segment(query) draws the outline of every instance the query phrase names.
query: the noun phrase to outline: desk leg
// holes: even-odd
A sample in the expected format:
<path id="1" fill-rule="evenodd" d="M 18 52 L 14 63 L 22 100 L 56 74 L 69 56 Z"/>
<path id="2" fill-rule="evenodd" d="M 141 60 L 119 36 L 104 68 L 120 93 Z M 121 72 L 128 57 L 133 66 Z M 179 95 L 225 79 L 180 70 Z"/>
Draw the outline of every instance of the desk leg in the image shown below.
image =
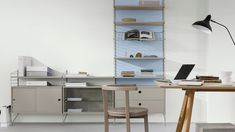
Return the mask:
<path id="1" fill-rule="evenodd" d="M 179 116 L 178 123 L 177 127 L 176 132 L 181 132 L 183 127 L 183 124 L 185 119 L 186 107 L 188 99 L 188 94 L 189 94 L 186 90 L 185 94 L 182 106 L 180 115 Z"/>
<path id="2" fill-rule="evenodd" d="M 190 128 L 191 119 L 193 104 L 195 91 L 191 90 L 189 90 L 185 92 L 188 92 L 187 107 L 186 105 L 185 118 L 183 127 L 185 130 L 185 132 L 189 132 Z"/>

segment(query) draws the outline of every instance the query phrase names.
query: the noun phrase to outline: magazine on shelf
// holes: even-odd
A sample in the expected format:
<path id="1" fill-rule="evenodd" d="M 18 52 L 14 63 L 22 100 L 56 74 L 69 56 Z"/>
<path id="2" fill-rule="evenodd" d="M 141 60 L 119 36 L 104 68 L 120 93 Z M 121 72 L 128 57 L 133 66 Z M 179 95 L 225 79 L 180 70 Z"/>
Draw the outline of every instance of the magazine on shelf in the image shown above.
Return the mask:
<path id="1" fill-rule="evenodd" d="M 133 29 L 135 30 L 131 30 L 124 33 L 124 40 L 141 40 L 139 41 L 148 40 L 155 40 L 154 33 L 155 32 L 141 30 Z"/>

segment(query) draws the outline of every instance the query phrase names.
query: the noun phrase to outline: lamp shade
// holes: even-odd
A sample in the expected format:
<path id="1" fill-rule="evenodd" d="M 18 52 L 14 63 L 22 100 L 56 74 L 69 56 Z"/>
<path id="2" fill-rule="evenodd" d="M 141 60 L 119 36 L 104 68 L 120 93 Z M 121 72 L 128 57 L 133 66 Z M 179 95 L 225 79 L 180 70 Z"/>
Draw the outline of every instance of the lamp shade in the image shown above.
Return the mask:
<path id="1" fill-rule="evenodd" d="M 212 31 L 212 29 L 210 25 L 211 15 L 208 15 L 204 20 L 198 21 L 192 24 L 193 27 L 197 29 L 206 33 L 211 33 Z"/>

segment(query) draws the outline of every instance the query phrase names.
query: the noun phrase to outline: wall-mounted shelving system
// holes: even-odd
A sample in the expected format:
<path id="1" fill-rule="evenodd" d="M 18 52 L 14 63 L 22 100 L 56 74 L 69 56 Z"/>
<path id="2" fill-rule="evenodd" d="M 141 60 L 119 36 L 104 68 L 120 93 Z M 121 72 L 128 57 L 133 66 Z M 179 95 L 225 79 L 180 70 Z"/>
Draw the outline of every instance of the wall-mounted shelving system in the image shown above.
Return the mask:
<path id="1" fill-rule="evenodd" d="M 142 106 L 148 108 L 150 113 L 165 113 L 165 91 L 159 88 L 154 84 L 154 80 L 164 78 L 164 0 L 160 0 L 160 6 L 139 6 L 138 4 L 139 0 L 114 0 L 114 10 L 115 42 L 114 49 L 115 47 L 115 53 L 114 57 L 115 61 L 115 73 L 114 77 L 110 76 L 75 76 L 66 74 L 56 74 L 52 76 L 17 76 L 11 77 L 18 80 L 17 85 L 12 86 L 12 99 L 13 113 L 20 114 L 57 114 L 66 115 L 63 121 L 66 122 L 66 117 L 70 114 L 74 115 L 94 113 L 102 113 L 102 106 L 103 106 L 101 89 L 102 85 L 115 84 L 137 84 L 139 90 L 130 94 L 130 104 L 137 107 Z M 142 31 L 150 31 L 154 34 L 154 38 L 150 40 L 126 40 L 123 38 L 126 32 L 135 29 Z M 124 97 L 118 92 L 109 95 L 109 107 L 117 107 L 122 106 Z M 26 86 L 24 81 L 48 81 L 52 85 L 44 86 Z M 122 71 L 135 71 L 135 76 L 131 77 L 123 77 L 121 74 Z M 67 86 L 66 83 L 73 83 L 75 82 L 86 82 L 87 86 Z M 136 18 L 137 22 L 122 22 L 122 19 L 127 17 Z M 146 70 L 153 69 L 153 75 L 147 75 L 141 74 L 141 70 Z M 142 57 L 135 57 L 136 53 L 141 53 Z"/>
<path id="2" fill-rule="evenodd" d="M 165 91 L 156 87 L 154 83 L 155 79 L 164 79 L 164 0 L 160 0 L 160 6 L 146 5 L 139 5 L 139 0 L 115 0 L 114 4 L 115 16 L 114 20 L 115 30 L 115 76 L 117 84 L 137 84 L 139 89 L 141 92 L 136 93 L 136 96 L 130 98 L 131 104 L 135 106 L 144 106 L 148 108 L 150 112 L 157 113 L 165 113 Z M 127 32 L 132 30 L 147 31 L 154 33 L 154 39 L 148 40 L 125 40 L 124 36 Z M 133 71 L 136 75 L 132 77 L 123 77 L 121 73 L 124 71 Z M 119 93 L 116 93 L 115 98 L 115 103 L 119 106 L 122 100 Z M 153 70 L 153 75 L 147 75 L 142 74 L 141 70 Z M 127 22 L 122 20 L 125 18 L 133 18 L 137 21 Z M 143 55 L 140 57 L 135 57 L 137 53 L 141 53 Z M 147 98 L 151 96 L 150 91 L 154 94 L 153 98 Z M 151 56 L 149 57 L 143 57 L 145 56 Z"/>

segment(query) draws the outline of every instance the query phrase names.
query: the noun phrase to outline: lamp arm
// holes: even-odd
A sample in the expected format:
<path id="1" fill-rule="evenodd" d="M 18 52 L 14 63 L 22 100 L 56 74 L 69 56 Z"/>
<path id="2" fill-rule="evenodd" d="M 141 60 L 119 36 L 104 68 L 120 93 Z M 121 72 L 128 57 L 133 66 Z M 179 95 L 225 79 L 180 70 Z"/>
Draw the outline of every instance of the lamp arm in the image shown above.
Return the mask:
<path id="1" fill-rule="evenodd" d="M 213 20 L 210 20 L 210 21 L 219 25 L 223 27 L 227 30 L 232 41 L 235 46 L 235 44 L 234 40 L 228 28 L 224 25 Z"/>

